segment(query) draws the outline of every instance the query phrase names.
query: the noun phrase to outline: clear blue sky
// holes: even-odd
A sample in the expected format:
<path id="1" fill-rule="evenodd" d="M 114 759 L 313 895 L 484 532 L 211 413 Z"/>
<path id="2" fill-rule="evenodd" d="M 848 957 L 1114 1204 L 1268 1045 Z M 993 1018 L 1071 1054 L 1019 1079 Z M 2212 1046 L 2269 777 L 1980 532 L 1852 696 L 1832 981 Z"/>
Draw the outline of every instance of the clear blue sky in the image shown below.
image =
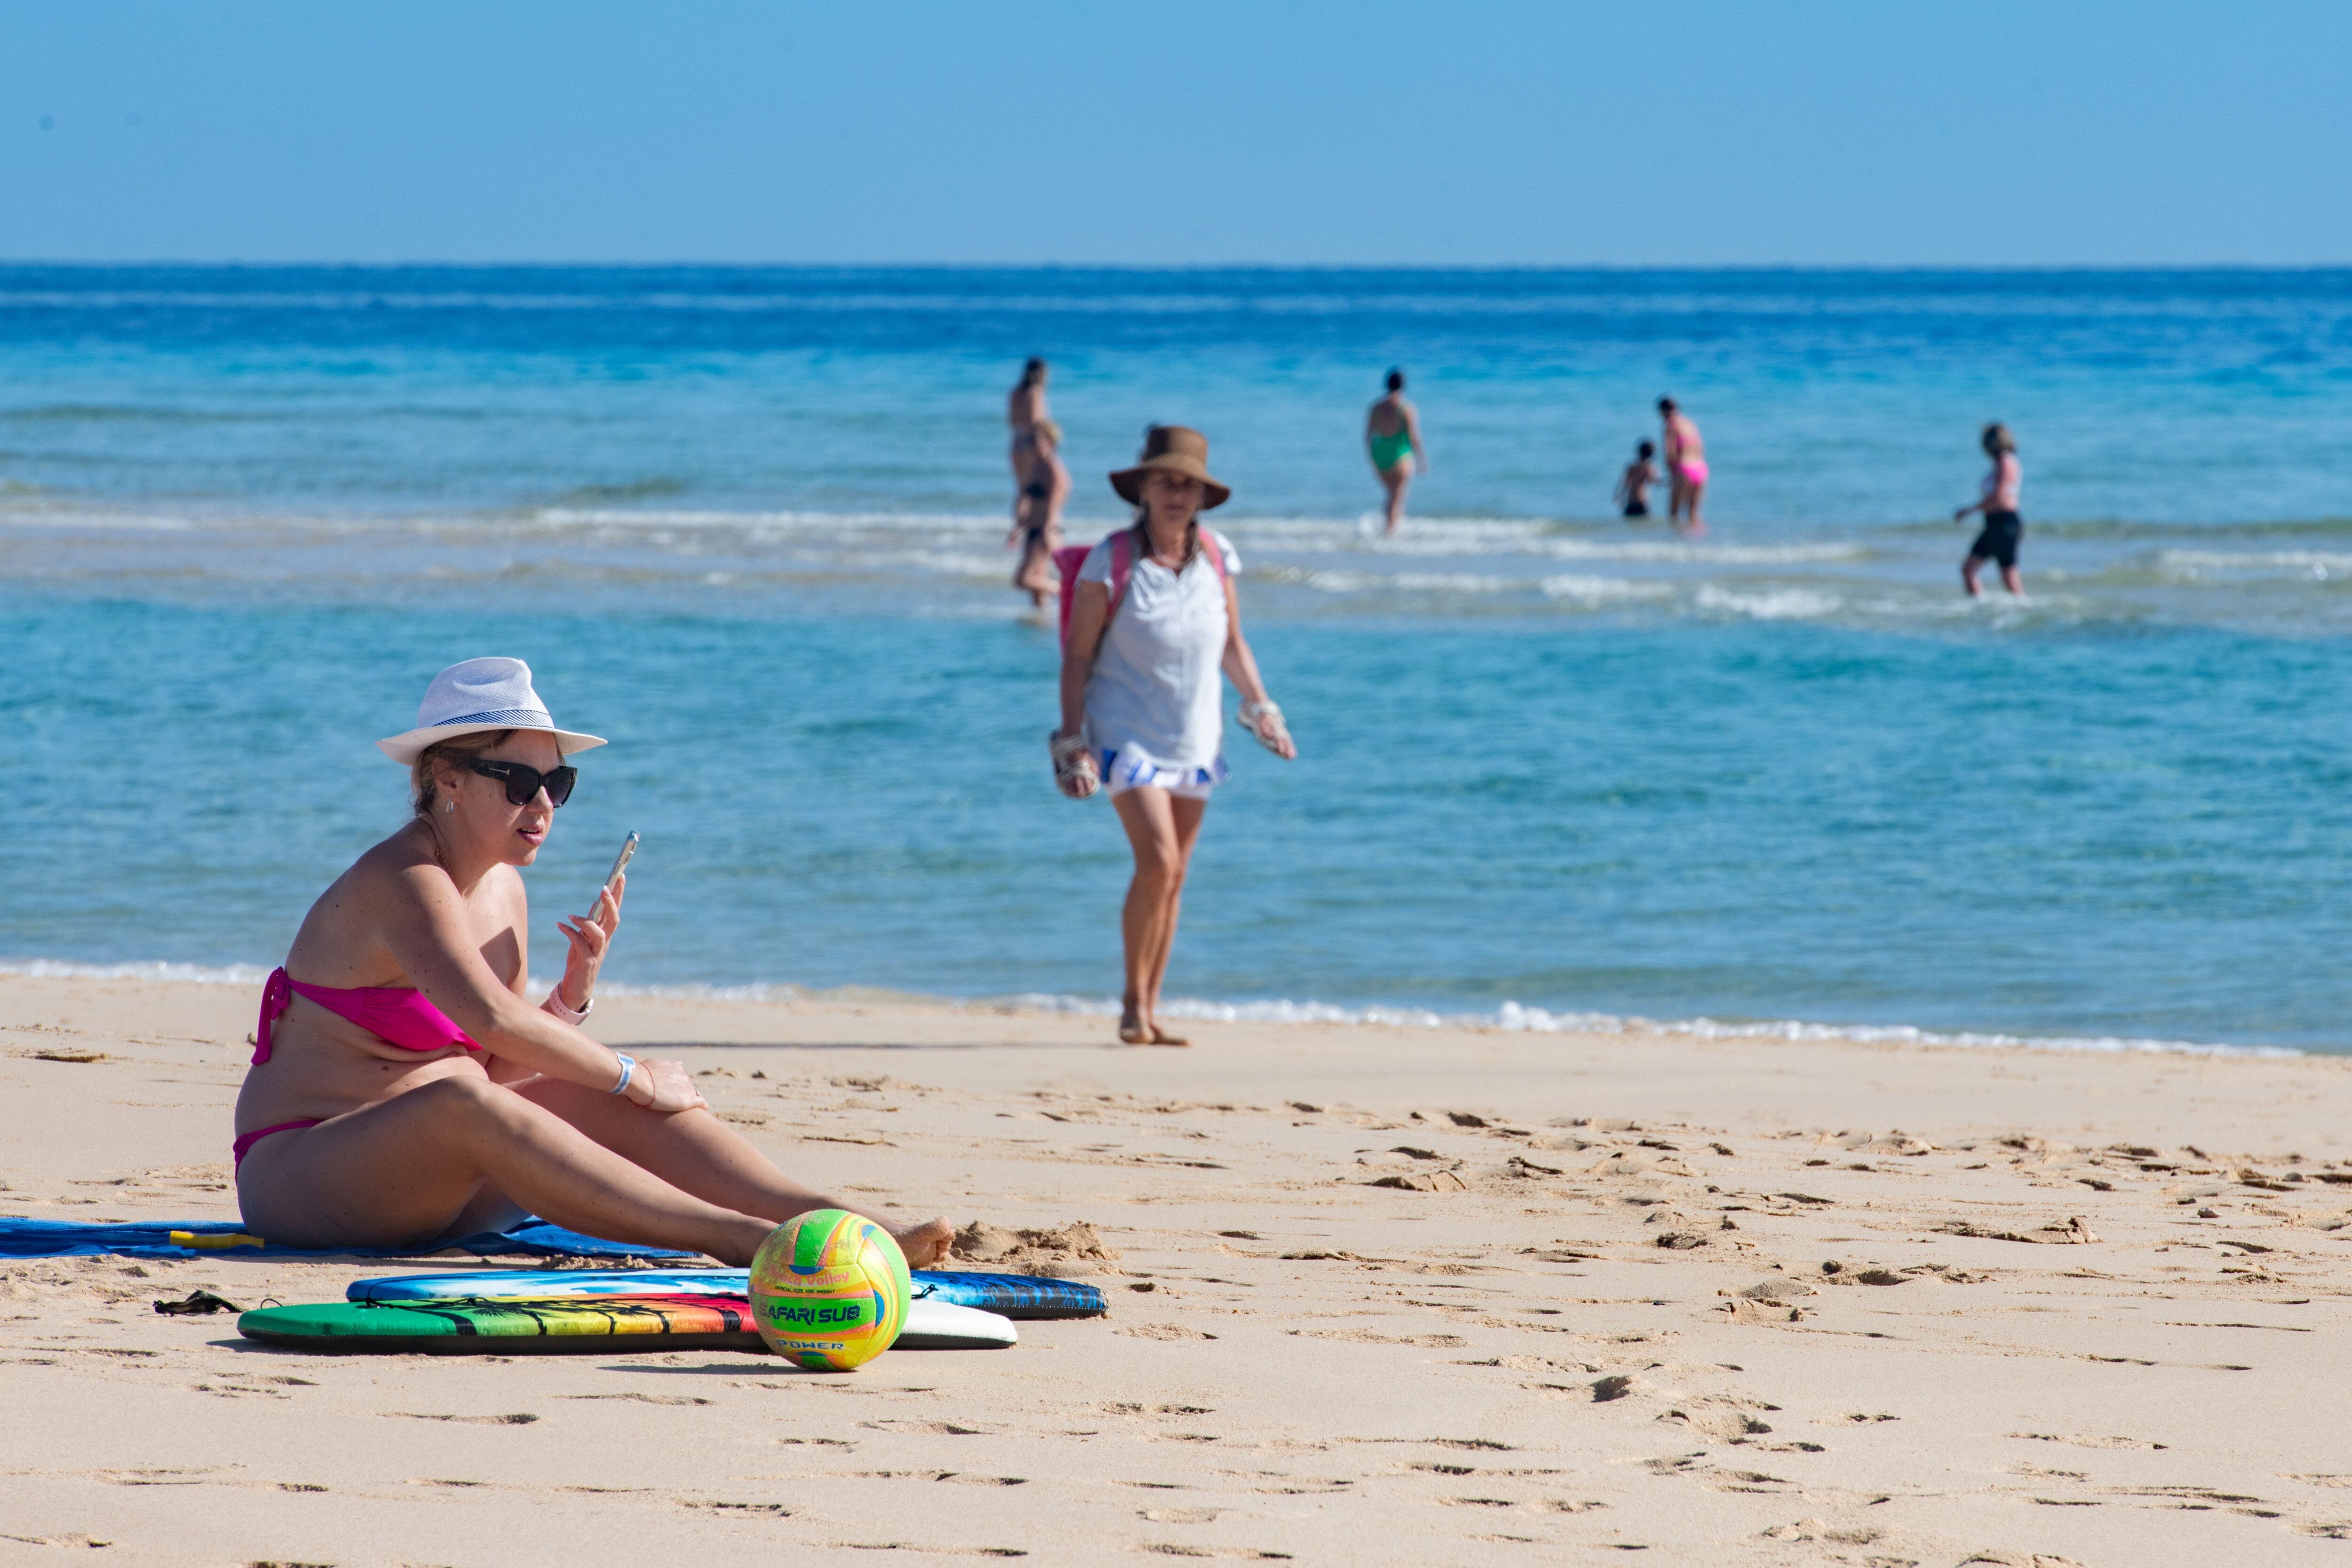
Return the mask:
<path id="1" fill-rule="evenodd" d="M 0 2 L 0 257 L 14 258 L 1687 264 L 2352 263 L 2352 4 L 1724 3 L 1168 4 L 569 4 Z"/>

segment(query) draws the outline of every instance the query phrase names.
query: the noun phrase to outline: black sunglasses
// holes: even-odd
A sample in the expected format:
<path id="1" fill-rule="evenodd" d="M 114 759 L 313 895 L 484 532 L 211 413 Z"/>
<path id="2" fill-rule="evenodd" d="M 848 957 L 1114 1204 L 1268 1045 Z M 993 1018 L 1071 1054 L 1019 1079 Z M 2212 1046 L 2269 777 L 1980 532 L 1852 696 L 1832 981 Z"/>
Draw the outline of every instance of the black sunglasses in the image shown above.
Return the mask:
<path id="1" fill-rule="evenodd" d="M 553 807 L 565 805 L 577 781 L 577 769 L 566 764 L 546 773 L 516 762 L 469 760 L 467 765 L 475 773 L 502 781 L 508 801 L 514 805 L 528 805 L 544 787 Z"/>

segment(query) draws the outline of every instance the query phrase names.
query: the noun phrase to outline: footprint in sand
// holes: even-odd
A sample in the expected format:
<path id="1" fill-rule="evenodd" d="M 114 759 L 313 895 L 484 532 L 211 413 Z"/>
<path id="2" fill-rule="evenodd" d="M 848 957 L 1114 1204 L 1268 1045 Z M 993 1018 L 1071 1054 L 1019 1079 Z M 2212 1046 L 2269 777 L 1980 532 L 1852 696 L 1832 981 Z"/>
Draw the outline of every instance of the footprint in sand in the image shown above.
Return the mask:
<path id="1" fill-rule="evenodd" d="M 2094 1449 L 2123 1449 L 2162 1450 L 2168 1447 L 2164 1444 L 2122 1436 L 2108 1436 L 2075 1434 L 2052 1434 L 2020 1432 L 2006 1435 L 2012 1438 L 2054 1443 Z"/>

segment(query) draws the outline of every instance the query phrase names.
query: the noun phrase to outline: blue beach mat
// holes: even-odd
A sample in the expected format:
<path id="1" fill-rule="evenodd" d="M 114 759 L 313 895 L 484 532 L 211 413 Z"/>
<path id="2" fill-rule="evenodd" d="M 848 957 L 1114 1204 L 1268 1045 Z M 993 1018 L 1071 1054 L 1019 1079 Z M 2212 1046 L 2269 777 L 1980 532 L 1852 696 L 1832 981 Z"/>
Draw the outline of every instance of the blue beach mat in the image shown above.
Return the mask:
<path id="1" fill-rule="evenodd" d="M 425 1258 L 457 1250 L 484 1258 L 511 1256 L 684 1261 L 699 1258 L 698 1254 L 600 1239 L 532 1218 L 509 1228 L 415 1247 L 345 1247 L 310 1249 L 278 1245 L 249 1235 L 236 1223 L 215 1221 L 99 1224 L 77 1224 L 0 1215 L 0 1258 L 107 1256 L 157 1258 L 351 1258 L 395 1259 Z"/>

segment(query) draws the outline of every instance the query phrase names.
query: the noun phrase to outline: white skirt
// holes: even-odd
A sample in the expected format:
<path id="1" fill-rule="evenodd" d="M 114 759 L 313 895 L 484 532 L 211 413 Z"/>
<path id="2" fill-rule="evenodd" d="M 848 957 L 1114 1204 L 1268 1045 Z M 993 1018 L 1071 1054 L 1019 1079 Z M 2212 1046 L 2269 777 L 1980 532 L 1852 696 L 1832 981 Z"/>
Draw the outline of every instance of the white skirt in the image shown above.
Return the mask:
<path id="1" fill-rule="evenodd" d="M 1221 753 L 1206 767 L 1176 767 L 1160 763 L 1131 742 L 1117 751 L 1104 750 L 1097 753 L 1108 794 L 1114 797 L 1134 788 L 1149 786 L 1164 789 L 1173 797 L 1206 801 L 1214 786 L 1226 781 L 1231 775 Z"/>

